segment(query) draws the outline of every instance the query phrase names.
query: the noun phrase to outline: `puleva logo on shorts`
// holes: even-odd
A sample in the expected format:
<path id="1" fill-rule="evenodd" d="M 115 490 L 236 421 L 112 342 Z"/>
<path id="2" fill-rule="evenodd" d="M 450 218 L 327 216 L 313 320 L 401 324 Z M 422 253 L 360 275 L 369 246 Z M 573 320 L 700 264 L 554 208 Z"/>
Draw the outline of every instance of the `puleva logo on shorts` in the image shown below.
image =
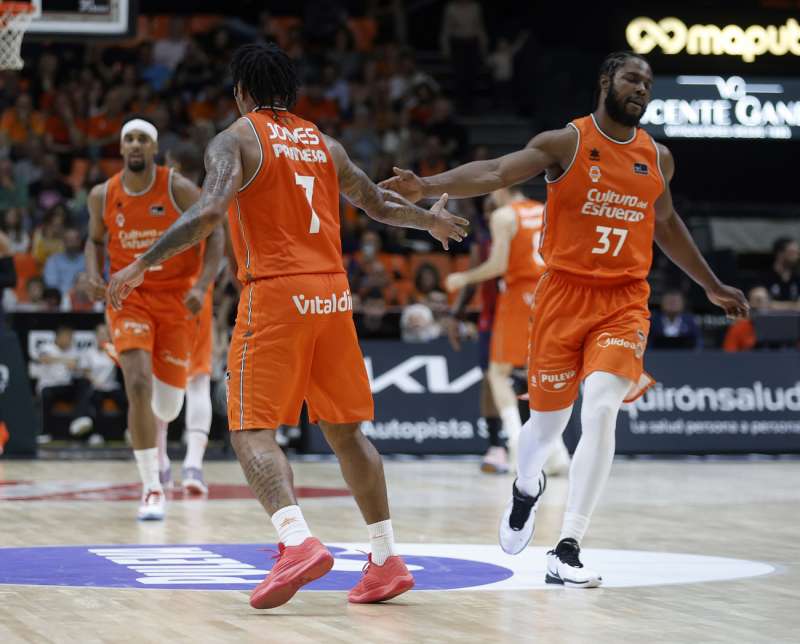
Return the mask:
<path id="1" fill-rule="evenodd" d="M 538 370 L 538 377 L 534 375 L 531 376 L 531 385 L 535 387 L 538 386 L 547 391 L 560 391 L 567 387 L 574 379 L 577 374 L 576 369 L 563 369 L 559 370 Z"/>
<path id="2" fill-rule="evenodd" d="M 644 353 L 646 337 L 642 331 L 637 330 L 638 341 L 636 342 L 625 339 L 626 338 L 615 337 L 610 333 L 603 333 L 598 336 L 597 342 L 598 346 L 602 348 L 617 347 L 632 350 L 637 359 L 642 357 Z"/>
<path id="3" fill-rule="evenodd" d="M 302 294 L 292 296 L 292 300 L 297 310 L 300 315 L 325 315 L 340 312 L 352 311 L 353 305 L 350 290 L 346 289 L 339 297 L 334 292 L 327 298 L 316 296 L 312 298 L 308 298 Z"/>

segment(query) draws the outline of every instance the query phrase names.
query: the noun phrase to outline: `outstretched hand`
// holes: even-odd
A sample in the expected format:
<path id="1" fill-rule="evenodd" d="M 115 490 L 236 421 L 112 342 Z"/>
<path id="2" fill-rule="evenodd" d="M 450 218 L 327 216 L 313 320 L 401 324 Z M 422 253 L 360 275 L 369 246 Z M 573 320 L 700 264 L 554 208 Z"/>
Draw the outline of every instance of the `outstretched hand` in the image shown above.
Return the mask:
<path id="1" fill-rule="evenodd" d="M 708 299 L 714 304 L 722 308 L 725 312 L 727 317 L 731 319 L 744 318 L 748 317 L 750 309 L 749 304 L 743 292 L 736 288 L 721 283 L 719 286 L 706 292 Z"/>
<path id="2" fill-rule="evenodd" d="M 397 167 L 393 167 L 394 176 L 384 180 L 377 185 L 382 188 L 395 191 L 413 203 L 416 203 L 424 197 L 424 185 L 423 180 L 412 171 L 403 169 Z"/>
<path id="3" fill-rule="evenodd" d="M 449 250 L 449 240 L 460 241 L 467 236 L 467 232 L 463 227 L 468 226 L 469 221 L 463 218 L 448 212 L 445 208 L 448 199 L 448 195 L 445 192 L 431 208 L 430 212 L 436 215 L 434 222 L 429 230 L 430 235 L 438 240 L 442 245 L 445 250 Z"/>
<path id="4" fill-rule="evenodd" d="M 116 310 L 121 310 L 123 300 L 127 298 L 133 290 L 143 282 L 146 268 L 138 259 L 129 265 L 113 274 L 110 279 L 107 291 L 108 300 L 113 308 Z"/>

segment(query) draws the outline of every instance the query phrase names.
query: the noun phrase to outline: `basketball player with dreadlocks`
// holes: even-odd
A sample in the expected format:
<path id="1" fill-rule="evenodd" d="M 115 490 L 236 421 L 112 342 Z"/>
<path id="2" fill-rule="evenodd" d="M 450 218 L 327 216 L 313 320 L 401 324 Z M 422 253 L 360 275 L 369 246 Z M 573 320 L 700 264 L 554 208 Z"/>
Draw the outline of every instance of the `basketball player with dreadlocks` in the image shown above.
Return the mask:
<path id="1" fill-rule="evenodd" d="M 582 434 L 569 472 L 569 495 L 558 544 L 548 554 L 546 582 L 584 588 L 601 585 L 601 575 L 581 565 L 580 545 L 611 468 L 615 446 L 616 417 L 623 402 L 636 399 L 652 381 L 643 370 L 643 356 L 649 325 L 647 276 L 651 265 L 653 241 L 682 269 L 704 289 L 710 301 L 723 309 L 729 317 L 747 316 L 749 306 L 741 290 L 722 284 L 706 263 L 673 206 L 669 183 L 676 167 L 670 151 L 637 126 L 651 97 L 652 71 L 647 59 L 628 51 L 607 56 L 599 72 L 599 100 L 593 113 L 570 122 L 564 129 L 537 134 L 524 149 L 496 159 L 469 163 L 444 173 L 423 178 L 400 168 L 380 186 L 399 192 L 412 201 L 445 193 L 455 197 L 472 197 L 519 183 L 545 172 L 548 192 L 541 252 L 548 269 L 539 282 L 533 304 L 528 375 L 531 416 L 522 428 L 518 453 L 518 476 L 500 526 L 499 543 L 508 554 L 521 553 L 533 536 L 536 505 L 546 485 L 541 471 L 552 446 L 562 436 L 583 381 Z"/>
<path id="2" fill-rule="evenodd" d="M 360 430 L 360 422 L 373 418 L 373 400 L 352 317 L 352 299 L 343 266 L 338 213 L 340 192 L 374 219 L 386 224 L 426 230 L 447 249 L 449 239 L 462 240 L 467 221 L 445 211 L 446 195 L 428 211 L 412 205 L 397 194 L 378 188 L 350 159 L 341 145 L 289 111 L 295 101 L 298 83 L 290 58 L 274 44 L 249 44 L 236 50 L 231 65 L 234 93 L 242 117 L 210 142 L 205 157 L 207 173 L 200 199 L 146 253 L 112 277 L 108 293 L 115 308 L 139 284 L 147 268 L 203 240 L 223 222 L 227 211 L 239 278 L 244 285 L 229 353 L 228 412 L 231 441 L 253 492 L 269 514 L 280 538 L 280 555 L 266 579 L 252 593 L 250 603 L 254 608 L 272 608 L 287 602 L 301 586 L 327 573 L 333 565 L 333 555 L 311 534 L 295 497 L 292 471 L 274 436 L 280 424 L 296 424 L 303 400 L 307 402 L 310 420 L 318 423 L 340 463 L 342 473 L 368 526 L 372 554 L 362 579 L 348 596 L 352 603 L 384 601 L 410 589 L 415 581 L 395 549 L 381 457 Z"/>

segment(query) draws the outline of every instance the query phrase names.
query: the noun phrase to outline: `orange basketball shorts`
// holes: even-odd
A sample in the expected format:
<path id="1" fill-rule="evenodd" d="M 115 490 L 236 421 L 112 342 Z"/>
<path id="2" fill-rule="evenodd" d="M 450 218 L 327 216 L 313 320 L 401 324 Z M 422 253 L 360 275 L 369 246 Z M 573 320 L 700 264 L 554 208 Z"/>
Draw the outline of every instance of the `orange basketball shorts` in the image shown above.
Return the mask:
<path id="1" fill-rule="evenodd" d="M 202 374 L 210 374 L 212 363 L 212 335 L 213 313 L 213 286 L 210 286 L 206 294 L 201 311 L 192 320 L 195 326 L 195 332 L 190 361 L 189 378 Z"/>
<path id="2" fill-rule="evenodd" d="M 515 366 L 527 366 L 531 306 L 537 282 L 524 282 L 513 285 L 499 295 L 492 331 L 490 354 L 490 362 L 505 363 Z"/>
<path id="3" fill-rule="evenodd" d="M 153 375 L 163 382 L 181 389 L 185 388 L 189 369 L 191 347 L 194 338 L 193 321 L 183 302 L 184 295 L 182 291 L 161 291 L 136 289 L 125 299 L 120 312 L 107 307 L 107 316 L 115 352 L 119 355 L 129 350 L 142 349 L 152 354 Z"/>
<path id="4" fill-rule="evenodd" d="M 230 430 L 273 429 L 283 424 L 293 425 L 298 422 L 302 403 L 306 401 L 311 422 L 325 421 L 338 424 L 358 422 L 373 419 L 373 401 L 367 374 L 352 318 L 352 301 L 346 276 L 342 274 L 308 274 L 259 280 L 246 284 L 242 291 L 229 352 L 227 373 L 229 426 Z"/>
<path id="5" fill-rule="evenodd" d="M 632 383 L 626 402 L 630 402 L 642 394 L 654 381 L 644 372 L 643 359 L 650 324 L 648 307 L 649 285 L 643 280 L 612 286 L 599 286 L 564 273 L 548 272 L 541 278 L 535 294 L 530 335 L 530 357 L 528 369 L 528 388 L 531 408 L 538 411 L 552 411 L 566 408 L 577 399 L 581 380 L 595 371 L 607 372 L 629 379 Z"/>

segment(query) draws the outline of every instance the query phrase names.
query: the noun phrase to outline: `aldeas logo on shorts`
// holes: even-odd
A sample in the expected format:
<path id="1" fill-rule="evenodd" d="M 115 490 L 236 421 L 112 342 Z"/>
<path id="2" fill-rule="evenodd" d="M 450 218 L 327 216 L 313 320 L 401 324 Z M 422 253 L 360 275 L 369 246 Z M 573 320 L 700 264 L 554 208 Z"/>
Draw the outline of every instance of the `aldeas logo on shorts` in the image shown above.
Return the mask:
<path id="1" fill-rule="evenodd" d="M 339 297 L 333 292 L 329 298 L 318 297 L 308 298 L 302 294 L 292 296 L 292 300 L 299 314 L 304 315 L 310 314 L 315 315 L 326 315 L 331 313 L 352 311 L 353 306 L 351 294 L 348 288 Z"/>
<path id="2" fill-rule="evenodd" d="M 598 336 L 597 343 L 600 348 L 617 347 L 632 350 L 637 359 L 643 356 L 646 337 L 642 331 L 637 330 L 638 342 L 634 342 L 623 338 L 615 337 L 610 333 L 603 333 Z"/>

